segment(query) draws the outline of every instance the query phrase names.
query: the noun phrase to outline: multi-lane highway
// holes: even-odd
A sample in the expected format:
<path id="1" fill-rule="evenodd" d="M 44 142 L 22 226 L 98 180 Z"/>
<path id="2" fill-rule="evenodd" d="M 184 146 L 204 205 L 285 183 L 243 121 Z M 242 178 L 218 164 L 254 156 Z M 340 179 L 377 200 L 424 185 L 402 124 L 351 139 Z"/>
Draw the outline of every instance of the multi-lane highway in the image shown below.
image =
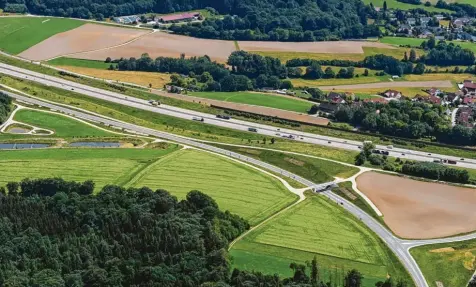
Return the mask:
<path id="1" fill-rule="evenodd" d="M 223 155 L 255 165 L 294 180 L 311 187 L 316 186 L 316 184 L 299 176 L 282 169 L 261 161 L 245 156 L 183 137 L 120 121 L 108 118 L 95 114 L 83 112 L 57 105 L 37 99 L 9 92 L 5 92 L 19 101 L 30 104 L 37 105 L 57 111 L 91 122 L 100 122 L 112 127 L 116 127 L 142 134 L 160 138 L 172 141 Z M 398 257 L 409 272 L 418 287 L 428 287 L 423 275 L 418 266 L 408 251 L 408 247 L 404 245 L 402 240 L 396 237 L 372 217 L 351 203 L 337 195 L 329 191 L 324 191 L 323 194 L 332 200 L 358 218 L 380 237 Z"/>
<path id="2" fill-rule="evenodd" d="M 153 106 L 147 100 L 130 97 L 110 91 L 92 87 L 56 77 L 46 75 L 17 67 L 0 63 L 0 73 L 37 82 L 45 85 L 52 86 L 62 89 L 72 91 L 91 97 L 157 113 L 190 120 L 197 118 L 203 118 L 204 123 L 237 130 L 246 131 L 250 128 L 256 129 L 256 132 L 263 135 L 275 137 L 286 137 L 293 136 L 292 140 L 349 150 L 358 151 L 363 144 L 362 142 L 331 137 L 308 133 L 290 129 L 281 128 L 234 119 L 227 120 L 218 118 L 214 115 L 189 110 L 167 105 Z M 457 162 L 457 166 L 476 169 L 476 159 L 472 159 L 449 156 L 393 147 L 389 146 L 377 145 L 376 149 L 388 151 L 390 156 L 420 161 L 433 161 L 443 159 L 453 160 Z"/>

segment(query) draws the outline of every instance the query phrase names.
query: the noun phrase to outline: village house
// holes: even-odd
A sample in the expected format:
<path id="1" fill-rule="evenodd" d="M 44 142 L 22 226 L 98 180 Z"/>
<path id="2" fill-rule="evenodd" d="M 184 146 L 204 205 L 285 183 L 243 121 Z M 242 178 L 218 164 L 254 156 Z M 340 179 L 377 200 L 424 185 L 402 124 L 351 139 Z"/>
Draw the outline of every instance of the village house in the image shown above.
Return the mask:
<path id="1" fill-rule="evenodd" d="M 131 15 L 133 16 L 129 16 L 115 17 L 114 16 L 113 21 L 119 24 L 124 24 L 128 25 L 132 24 L 136 24 L 140 21 L 140 17 L 135 15 Z"/>
<path id="2" fill-rule="evenodd" d="M 319 107 L 317 108 L 321 111 L 326 113 L 333 114 L 339 109 L 341 105 L 344 105 L 340 103 L 320 103 Z"/>
<path id="3" fill-rule="evenodd" d="M 475 96 L 476 94 L 476 83 L 475 83 L 471 80 L 464 80 L 464 82 L 463 83 L 458 85 L 459 86 L 461 91 L 463 92 L 465 96 Z"/>
<path id="4" fill-rule="evenodd" d="M 381 95 L 386 98 L 391 99 L 400 99 L 402 97 L 402 93 L 398 91 L 394 90 L 388 90 L 381 94 Z"/>
<path id="5" fill-rule="evenodd" d="M 474 117 L 473 109 L 470 107 L 462 107 L 460 108 L 459 108 L 457 113 L 456 122 L 461 125 L 468 127 L 473 127 L 473 115 Z"/>
<path id="6" fill-rule="evenodd" d="M 437 105 L 441 105 L 442 101 L 442 100 L 440 97 L 432 95 L 419 95 L 419 94 L 411 101 L 416 101 L 426 103 Z"/>
<path id="7" fill-rule="evenodd" d="M 346 102 L 346 98 L 344 94 L 342 94 L 334 92 L 329 92 L 327 96 L 327 101 L 328 99 L 329 103 L 336 104 L 343 104 Z"/>
<path id="8" fill-rule="evenodd" d="M 388 104 L 388 100 L 384 99 L 386 98 L 381 98 L 379 97 L 377 98 L 372 98 L 364 99 L 364 102 L 370 102 L 375 103 Z"/>
<path id="9" fill-rule="evenodd" d="M 194 13 L 173 14 L 173 15 L 160 16 L 156 18 L 156 22 L 164 24 L 186 22 L 197 20 L 201 17 L 200 13 L 196 12 L 192 12 Z"/>

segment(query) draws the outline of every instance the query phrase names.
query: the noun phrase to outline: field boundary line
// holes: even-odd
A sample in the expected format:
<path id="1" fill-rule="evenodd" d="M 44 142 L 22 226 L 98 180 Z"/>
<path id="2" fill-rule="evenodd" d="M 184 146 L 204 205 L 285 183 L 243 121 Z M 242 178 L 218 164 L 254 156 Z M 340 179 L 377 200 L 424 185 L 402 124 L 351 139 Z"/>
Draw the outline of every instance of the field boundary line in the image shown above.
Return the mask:
<path id="1" fill-rule="evenodd" d="M 42 61 L 46 62 L 59 58 L 64 57 L 68 58 L 68 56 L 72 56 L 89 53 L 94 52 L 102 51 L 111 49 L 116 48 L 127 45 L 136 41 L 142 38 L 143 37 L 150 35 L 157 32 L 158 31 L 154 30 L 152 31 L 144 34 L 120 44 L 103 48 L 90 50 L 72 53 L 56 56 Z"/>
<path id="2" fill-rule="evenodd" d="M 149 171 L 150 169 L 154 167 L 158 164 L 170 159 L 172 157 L 176 157 L 180 155 L 179 152 L 184 150 L 184 148 L 177 150 L 170 153 L 157 159 L 149 164 L 144 166 L 144 167 L 134 174 L 133 175 L 129 180 L 122 185 L 125 189 L 131 187 L 144 177 Z"/>

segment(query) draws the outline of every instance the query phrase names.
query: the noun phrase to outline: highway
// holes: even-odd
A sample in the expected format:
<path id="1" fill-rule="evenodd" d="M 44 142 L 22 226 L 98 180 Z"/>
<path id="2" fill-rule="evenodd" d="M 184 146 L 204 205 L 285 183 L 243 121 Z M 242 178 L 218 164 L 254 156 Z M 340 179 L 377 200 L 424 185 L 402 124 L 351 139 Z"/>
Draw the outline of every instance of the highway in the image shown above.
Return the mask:
<path id="1" fill-rule="evenodd" d="M 112 119 L 93 114 L 78 111 L 36 99 L 7 92 L 6 93 L 20 102 L 41 106 L 73 116 L 86 121 L 103 123 L 111 127 L 117 127 L 136 132 L 142 134 L 160 138 L 224 155 L 235 159 L 250 163 L 296 181 L 307 186 L 313 187 L 318 185 L 310 181 L 287 171 L 269 164 L 246 156 L 192 140 L 188 138 L 175 135 Z M 409 247 L 402 243 L 406 242 L 396 237 L 372 217 L 351 203 L 337 195 L 327 190 L 321 193 L 329 198 L 358 218 L 380 237 L 396 255 L 411 275 L 417 287 L 428 287 L 423 275 L 418 266 L 408 251 Z"/>
<path id="2" fill-rule="evenodd" d="M 258 134 L 273 137 L 285 137 L 288 139 L 308 143 L 355 151 L 359 151 L 363 143 L 358 141 L 348 140 L 309 133 L 283 128 L 279 129 L 272 126 L 233 119 L 226 120 L 217 118 L 213 115 L 166 105 L 153 106 L 146 100 L 126 96 L 122 94 L 92 87 L 67 80 L 0 63 L 0 73 L 23 79 L 34 81 L 45 85 L 75 92 L 87 96 L 148 111 L 189 120 L 198 119 L 203 119 L 205 124 L 209 124 L 242 131 L 248 131 L 249 128 L 254 128 Z M 457 166 L 476 169 L 476 159 L 472 159 L 449 156 L 386 146 L 381 145 L 377 145 L 376 149 L 388 151 L 390 156 L 419 161 L 426 161 L 430 162 L 435 160 L 446 159 L 452 160 L 457 162 Z M 292 135 L 292 139 L 288 138 Z"/>

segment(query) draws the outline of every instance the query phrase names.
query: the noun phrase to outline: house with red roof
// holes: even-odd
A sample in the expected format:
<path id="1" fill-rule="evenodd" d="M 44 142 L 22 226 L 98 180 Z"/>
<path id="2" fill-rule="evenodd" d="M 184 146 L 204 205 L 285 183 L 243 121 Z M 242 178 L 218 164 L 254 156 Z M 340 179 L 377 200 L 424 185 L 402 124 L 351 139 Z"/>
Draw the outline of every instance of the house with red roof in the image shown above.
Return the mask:
<path id="1" fill-rule="evenodd" d="M 342 104 L 346 102 L 346 96 L 347 95 L 334 92 L 329 92 L 327 96 L 327 99 L 330 103 L 335 104 Z"/>
<path id="2" fill-rule="evenodd" d="M 174 23 L 185 22 L 189 21 L 198 20 L 200 16 L 200 12 L 194 12 L 190 13 L 186 13 L 169 15 L 161 16 L 156 19 L 158 23 L 159 22 L 165 24 Z"/>
<path id="3" fill-rule="evenodd" d="M 471 80 L 465 80 L 462 85 L 458 85 L 461 87 L 461 91 L 466 95 L 476 95 L 476 83 L 475 83 Z"/>

